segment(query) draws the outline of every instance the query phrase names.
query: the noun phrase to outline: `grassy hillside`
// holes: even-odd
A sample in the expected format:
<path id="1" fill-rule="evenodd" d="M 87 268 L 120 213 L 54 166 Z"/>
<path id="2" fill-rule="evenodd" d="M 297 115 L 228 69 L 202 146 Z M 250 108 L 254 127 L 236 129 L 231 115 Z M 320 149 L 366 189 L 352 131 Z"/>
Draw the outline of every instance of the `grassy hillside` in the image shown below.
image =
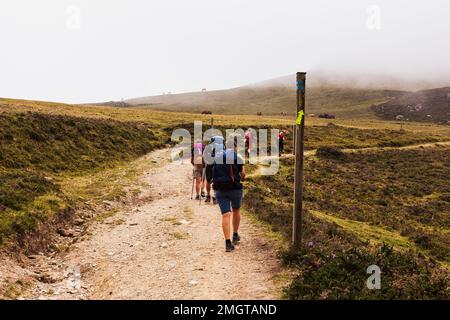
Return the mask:
<path id="1" fill-rule="evenodd" d="M 286 298 L 294 299 L 445 299 L 449 296 L 447 285 L 450 264 L 449 235 L 450 190 L 447 183 L 450 171 L 446 160 L 450 157 L 450 148 L 443 146 L 391 149 L 449 140 L 447 136 L 402 130 L 390 130 L 373 127 L 369 129 L 351 128 L 331 124 L 326 126 L 310 126 L 306 128 L 305 150 L 317 149 L 317 156 L 309 156 L 305 163 L 305 205 L 303 242 L 301 247 L 287 249 L 282 254 L 284 263 L 294 269 L 298 274 L 286 290 Z M 247 168 L 250 173 L 246 186 L 246 200 L 243 205 L 260 220 L 266 221 L 273 231 L 281 233 L 288 242 L 292 236 L 293 157 L 287 154 L 281 162 L 280 172 L 274 176 L 258 176 L 258 170 L 251 167 Z M 368 276 L 365 271 L 373 263 L 382 269 L 382 290 L 368 290 L 364 285 Z M 291 152 L 292 134 L 288 134 L 287 152 Z M 362 149 L 356 152 L 344 153 L 341 148 Z"/>
<path id="2" fill-rule="evenodd" d="M 127 100 L 127 104 L 138 105 L 142 107 L 149 107 L 161 110 L 199 113 L 206 110 L 211 111 L 215 114 L 249 114 L 253 115 L 260 111 L 264 115 L 278 115 L 283 112 L 289 115 L 295 115 L 296 96 L 294 87 L 279 86 L 263 87 L 244 87 L 227 90 L 173 94 Z M 371 105 L 384 102 L 401 93 L 400 91 L 343 88 L 335 87 L 312 87 L 307 89 L 307 114 L 331 113 L 342 119 L 359 117 L 372 118 L 374 113 L 369 109 Z"/>
<path id="3" fill-rule="evenodd" d="M 413 150 L 342 154 L 338 152 L 321 152 L 319 157 L 310 157 L 305 163 L 305 207 L 303 244 L 301 248 L 288 250 L 284 255 L 285 263 L 296 269 L 299 274 L 286 291 L 287 298 L 294 299 L 407 299 L 448 298 L 447 280 L 450 274 L 444 266 L 450 266 L 449 235 L 450 190 L 448 184 L 450 169 L 448 161 L 450 149 L 443 147 L 432 150 Z M 254 200 L 245 202 L 245 206 L 263 220 L 269 223 L 274 231 L 280 232 L 289 240 L 291 236 L 293 179 L 293 158 L 284 158 L 279 174 L 272 176 L 252 176 L 247 183 L 247 199 Z M 373 291 L 365 289 L 366 268 L 374 263 L 382 269 L 382 289 Z"/>
<path id="4" fill-rule="evenodd" d="M 4 242 L 9 236 L 19 234 L 33 229 L 42 221 L 47 221 L 77 204 L 61 186 L 66 180 L 71 181 L 74 177 L 81 176 L 134 159 L 164 144 L 153 131 L 143 124 L 57 115 L 51 115 L 34 112 L 25 113 L 0 113 L 0 243 Z"/>
<path id="5" fill-rule="evenodd" d="M 235 124 L 246 124 L 250 125 L 262 123 L 270 123 L 274 125 L 292 123 L 292 119 L 288 118 L 261 117 L 254 115 L 249 115 L 244 118 L 238 115 L 203 115 L 188 113 L 178 112 L 176 116 L 171 112 L 165 112 L 152 109 L 143 109 L 121 108 L 112 106 L 86 105 L 74 105 L 51 102 L 10 99 L 0 98 L 0 113 L 37 112 L 50 115 L 62 115 L 80 118 L 109 119 L 125 122 L 135 122 L 144 123 L 150 128 L 158 130 L 163 127 L 188 124 L 192 125 L 193 121 L 203 121 L 206 125 L 210 124 L 212 118 L 214 118 L 214 124 L 220 125 Z"/>
<path id="6" fill-rule="evenodd" d="M 400 115 L 406 120 L 411 121 L 424 121 L 450 124 L 450 87 L 419 91 L 403 95 L 384 103 L 372 107 L 378 116 L 384 119 L 393 120 Z"/>

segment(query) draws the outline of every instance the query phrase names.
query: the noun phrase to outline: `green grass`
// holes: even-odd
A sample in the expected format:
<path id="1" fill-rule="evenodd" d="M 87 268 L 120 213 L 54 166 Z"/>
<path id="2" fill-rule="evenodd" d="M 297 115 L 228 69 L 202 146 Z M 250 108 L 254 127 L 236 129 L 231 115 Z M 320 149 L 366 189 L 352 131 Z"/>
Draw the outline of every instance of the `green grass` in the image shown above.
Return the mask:
<path id="1" fill-rule="evenodd" d="M 341 218 L 321 212 L 313 210 L 309 211 L 316 217 L 320 219 L 332 222 L 339 226 L 345 230 L 354 234 L 359 238 L 376 244 L 385 244 L 401 250 L 412 250 L 423 253 L 425 251 L 407 238 L 408 237 L 403 236 L 398 232 L 389 230 L 384 227 L 371 225 L 364 222 Z M 450 261 L 440 261 L 442 266 L 450 270 Z"/>
<path id="2" fill-rule="evenodd" d="M 10 209 L 17 210 L 21 209 L 34 198 L 52 192 L 58 193 L 60 190 L 59 186 L 54 184 L 39 172 L 25 172 L 18 169 L 6 169 L 0 167 L 0 207 L 2 211 L 8 208 Z"/>
<path id="3" fill-rule="evenodd" d="M 450 192 L 450 188 L 448 182 L 450 178 L 450 164 L 447 160 L 450 156 L 450 148 L 442 148 L 430 150 L 407 150 L 370 153 L 365 152 L 347 155 L 341 160 L 310 160 L 307 165 L 305 199 L 310 203 L 310 207 L 322 211 L 338 216 L 359 221 L 366 221 L 373 225 L 383 225 L 396 230 L 435 257 L 446 262 L 450 262 L 449 241 L 450 203 L 446 197 Z M 441 197 L 428 197 L 438 192 Z"/>
<path id="4" fill-rule="evenodd" d="M 99 167 L 106 163 L 114 161 L 126 161 L 133 158 L 137 155 L 142 155 L 155 148 L 160 143 L 153 132 L 144 126 L 133 123 L 127 123 L 85 118 L 83 119 L 58 115 L 51 116 L 38 113 L 20 113 L 18 114 L 0 114 L 0 138 L 2 142 L 0 146 L 0 166 L 9 169 L 24 169 L 55 173 L 66 171 L 75 173 Z"/>
<path id="5" fill-rule="evenodd" d="M 347 219 L 340 218 L 335 216 L 329 215 L 319 211 L 311 210 L 310 212 L 316 217 L 320 219 L 329 221 L 334 223 L 346 230 L 354 233 L 361 239 L 380 244 L 387 244 L 394 247 L 404 249 L 410 249 L 414 246 L 407 238 L 400 235 L 399 233 L 388 230 L 386 228 L 378 226 L 374 226 L 364 222 Z"/>

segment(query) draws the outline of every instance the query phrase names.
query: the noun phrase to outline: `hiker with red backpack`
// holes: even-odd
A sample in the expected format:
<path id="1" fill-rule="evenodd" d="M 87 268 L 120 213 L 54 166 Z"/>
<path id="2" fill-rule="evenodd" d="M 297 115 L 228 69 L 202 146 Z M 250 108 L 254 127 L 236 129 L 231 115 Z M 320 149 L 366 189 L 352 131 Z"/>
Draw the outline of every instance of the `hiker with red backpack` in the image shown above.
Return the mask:
<path id="1" fill-rule="evenodd" d="M 279 153 L 282 154 L 284 149 L 284 142 L 286 134 L 286 133 L 283 129 L 278 135 L 279 149 Z"/>
<path id="2" fill-rule="evenodd" d="M 225 239 L 226 252 L 231 252 L 236 248 L 233 246 L 240 242 L 240 237 L 238 232 L 241 218 L 240 212 L 243 196 L 243 186 L 241 181 L 245 178 L 244 161 L 237 153 L 237 145 L 235 140 L 234 145 L 230 148 L 225 148 L 223 151 L 215 150 L 214 162 L 212 166 L 212 180 L 216 198 L 222 215 L 222 227 Z M 231 240 L 231 222 L 232 220 L 233 234 Z"/>
<path id="3" fill-rule="evenodd" d="M 249 127 L 245 133 L 245 143 L 246 153 L 249 155 L 252 149 L 252 144 L 251 146 L 252 140 L 252 131 Z"/>
<path id="4" fill-rule="evenodd" d="M 205 163 L 204 159 L 203 154 L 205 147 L 203 143 L 199 140 L 197 140 L 193 147 L 191 151 L 191 163 L 193 166 L 193 178 L 195 181 L 195 185 L 196 195 L 195 200 L 199 200 L 206 195 L 205 194 L 203 188 L 204 171 Z"/>

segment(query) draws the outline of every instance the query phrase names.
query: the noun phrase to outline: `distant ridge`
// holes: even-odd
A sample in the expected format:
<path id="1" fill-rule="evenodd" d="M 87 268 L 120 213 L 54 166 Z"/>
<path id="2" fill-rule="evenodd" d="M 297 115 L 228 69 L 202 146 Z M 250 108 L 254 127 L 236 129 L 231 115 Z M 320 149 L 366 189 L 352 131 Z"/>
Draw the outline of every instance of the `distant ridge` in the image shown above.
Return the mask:
<path id="1" fill-rule="evenodd" d="M 414 79 L 403 79 L 391 76 L 369 75 L 345 75 L 335 72 L 309 71 L 307 77 L 307 115 L 327 113 L 340 118 L 374 118 L 382 115 L 371 106 L 383 104 L 407 94 L 412 94 L 418 88 L 422 89 L 440 83 L 440 81 L 418 81 Z M 151 108 L 160 110 L 199 113 L 209 111 L 215 114 L 254 114 L 261 113 L 265 115 L 295 115 L 295 75 L 287 75 L 235 88 L 222 90 L 189 92 L 190 93 L 170 94 L 144 97 L 125 100 L 123 106 L 130 107 Z M 439 117 L 443 114 L 439 112 L 435 115 Z"/>

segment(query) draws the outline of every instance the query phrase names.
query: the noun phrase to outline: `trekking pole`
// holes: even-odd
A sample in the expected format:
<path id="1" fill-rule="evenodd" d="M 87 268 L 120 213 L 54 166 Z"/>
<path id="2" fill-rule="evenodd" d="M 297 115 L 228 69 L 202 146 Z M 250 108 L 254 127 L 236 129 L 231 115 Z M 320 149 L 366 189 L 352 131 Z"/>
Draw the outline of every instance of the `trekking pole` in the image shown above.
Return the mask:
<path id="1" fill-rule="evenodd" d="M 195 169 L 193 169 L 192 174 L 192 184 L 191 197 L 191 201 L 193 198 L 194 187 L 195 177 Z"/>
<path id="2" fill-rule="evenodd" d="M 201 186 L 199 201 L 199 205 L 201 205 L 202 196 L 201 195 L 203 191 L 204 186 L 205 174 L 205 169 L 206 171 L 205 166 L 202 171 Z"/>

